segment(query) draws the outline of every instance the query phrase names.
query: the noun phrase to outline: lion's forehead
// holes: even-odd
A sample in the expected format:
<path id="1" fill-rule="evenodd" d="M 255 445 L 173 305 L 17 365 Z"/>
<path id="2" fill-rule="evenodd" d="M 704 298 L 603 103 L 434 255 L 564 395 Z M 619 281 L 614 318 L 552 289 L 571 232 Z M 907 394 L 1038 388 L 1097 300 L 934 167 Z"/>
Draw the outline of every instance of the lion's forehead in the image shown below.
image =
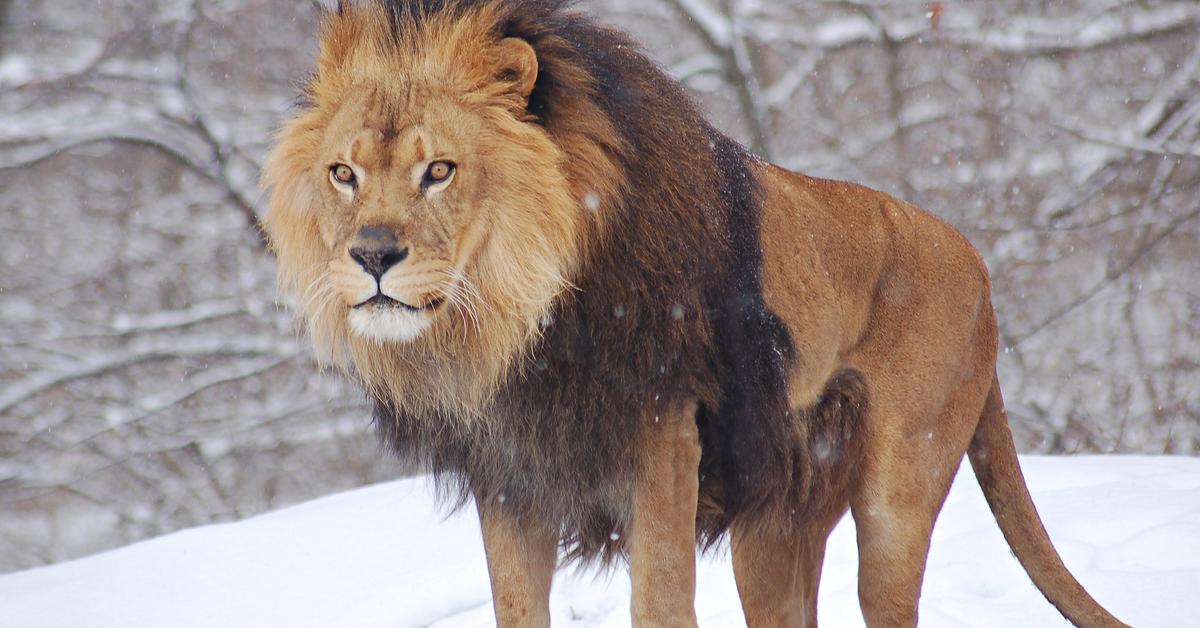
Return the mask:
<path id="1" fill-rule="evenodd" d="M 481 118 L 451 98 L 433 97 L 423 100 L 398 95 L 393 98 L 351 99 L 342 104 L 326 126 L 326 143 L 342 157 L 364 166 L 395 163 L 409 165 L 437 157 L 453 157 L 452 153 L 465 151 L 484 130 Z"/>
<path id="2" fill-rule="evenodd" d="M 344 150 L 344 158 L 366 169 L 377 172 L 385 171 L 395 166 L 402 168 L 429 159 L 436 143 L 431 133 L 423 126 L 418 124 L 399 129 L 394 125 L 365 125 L 351 135 Z"/>

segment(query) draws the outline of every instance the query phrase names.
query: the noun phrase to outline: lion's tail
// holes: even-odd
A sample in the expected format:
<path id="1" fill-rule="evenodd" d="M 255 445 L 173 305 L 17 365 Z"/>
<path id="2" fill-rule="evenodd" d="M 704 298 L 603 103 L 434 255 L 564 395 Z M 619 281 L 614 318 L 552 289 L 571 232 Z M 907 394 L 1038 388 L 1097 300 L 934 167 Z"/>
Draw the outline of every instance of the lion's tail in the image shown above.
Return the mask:
<path id="1" fill-rule="evenodd" d="M 1008 544 L 1038 589 L 1067 619 L 1077 626 L 1098 627 L 1126 626 L 1096 602 L 1067 569 L 1053 545 L 1037 513 L 1018 463 L 1017 453 L 1008 423 L 998 382 L 995 378 L 969 449 L 969 458 L 987 501 Z"/>

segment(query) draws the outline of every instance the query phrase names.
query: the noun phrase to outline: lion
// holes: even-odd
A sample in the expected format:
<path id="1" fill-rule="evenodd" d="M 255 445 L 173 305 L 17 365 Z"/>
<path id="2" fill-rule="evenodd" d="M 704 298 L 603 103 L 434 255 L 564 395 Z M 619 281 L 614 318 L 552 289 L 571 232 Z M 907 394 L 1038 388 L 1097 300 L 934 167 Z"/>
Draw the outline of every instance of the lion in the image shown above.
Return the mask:
<path id="1" fill-rule="evenodd" d="M 497 621 L 500 626 L 547 626 L 550 581 L 559 561 L 629 561 L 635 626 L 695 626 L 695 552 L 729 538 L 738 591 L 750 626 L 813 626 L 825 541 L 835 523 L 849 510 L 858 531 L 860 610 L 870 626 L 914 626 L 932 526 L 965 453 L 1006 538 L 1038 589 L 1074 624 L 1120 626 L 1067 571 L 1042 526 L 1022 477 L 996 375 L 997 329 L 985 264 L 964 236 L 928 212 L 864 186 L 798 175 L 759 159 L 709 124 L 689 95 L 622 33 L 571 9 L 567 0 L 344 0 L 324 14 L 317 62 L 296 115 L 281 128 L 263 173 L 271 197 L 262 225 L 279 263 L 279 284 L 295 301 L 299 322 L 321 359 L 357 379 L 373 399 L 376 428 L 395 453 L 427 470 L 458 506 L 473 499 L 479 514 Z"/>

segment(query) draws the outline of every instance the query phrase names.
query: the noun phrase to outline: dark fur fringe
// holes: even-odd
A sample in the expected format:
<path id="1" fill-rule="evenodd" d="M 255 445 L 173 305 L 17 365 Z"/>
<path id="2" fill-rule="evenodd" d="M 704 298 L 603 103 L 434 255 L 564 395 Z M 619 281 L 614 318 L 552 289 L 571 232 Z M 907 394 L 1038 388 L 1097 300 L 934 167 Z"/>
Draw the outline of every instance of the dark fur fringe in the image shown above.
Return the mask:
<path id="1" fill-rule="evenodd" d="M 809 525 L 813 517 L 824 517 L 843 506 L 853 485 L 857 482 L 859 466 L 862 462 L 865 422 L 870 399 L 864 377 L 857 370 L 845 369 L 830 380 L 821 396 L 813 406 L 790 413 L 788 424 L 793 433 L 773 444 L 787 457 L 790 474 L 786 485 L 776 484 L 757 487 L 758 501 L 740 510 L 730 510 L 724 493 L 729 482 L 716 458 L 704 457 L 701 468 L 702 498 L 698 515 L 698 539 L 705 551 L 715 548 L 732 525 L 746 526 L 752 529 L 768 529 L 774 534 L 790 535 Z M 706 429 L 701 432 L 707 438 L 718 437 L 714 430 Z M 719 442 L 710 445 L 706 442 L 705 449 L 721 449 Z M 778 483 L 779 477 L 767 479 Z"/>
<path id="2" fill-rule="evenodd" d="M 719 191 L 728 212 L 728 231 L 733 258 L 709 290 L 720 384 L 723 396 L 717 408 L 703 407 L 699 418 L 705 453 L 712 460 L 709 466 L 723 479 L 722 489 L 724 518 L 727 522 L 743 514 L 756 515 L 775 506 L 793 482 L 793 420 L 787 402 L 786 373 L 794 348 L 783 322 L 768 309 L 763 299 L 761 246 L 759 237 L 761 202 L 757 184 L 748 167 L 749 156 L 735 142 L 710 129 L 710 139 L 721 183 Z M 709 539 L 719 535 L 718 529 L 707 531 Z"/>

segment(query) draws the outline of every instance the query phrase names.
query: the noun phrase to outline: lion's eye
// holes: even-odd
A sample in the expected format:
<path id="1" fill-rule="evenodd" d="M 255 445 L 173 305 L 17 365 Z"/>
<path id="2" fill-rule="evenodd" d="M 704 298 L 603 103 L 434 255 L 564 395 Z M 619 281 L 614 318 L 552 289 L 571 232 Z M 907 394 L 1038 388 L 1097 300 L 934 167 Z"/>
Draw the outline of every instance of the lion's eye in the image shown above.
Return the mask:
<path id="1" fill-rule="evenodd" d="M 336 182 L 347 185 L 356 185 L 356 176 L 352 168 L 345 164 L 336 164 L 330 167 L 331 175 Z"/>
<path id="2" fill-rule="evenodd" d="M 454 163 L 449 161 L 435 161 L 429 165 L 424 176 L 424 185 L 427 186 L 443 182 L 449 179 L 454 172 L 456 167 Z"/>

